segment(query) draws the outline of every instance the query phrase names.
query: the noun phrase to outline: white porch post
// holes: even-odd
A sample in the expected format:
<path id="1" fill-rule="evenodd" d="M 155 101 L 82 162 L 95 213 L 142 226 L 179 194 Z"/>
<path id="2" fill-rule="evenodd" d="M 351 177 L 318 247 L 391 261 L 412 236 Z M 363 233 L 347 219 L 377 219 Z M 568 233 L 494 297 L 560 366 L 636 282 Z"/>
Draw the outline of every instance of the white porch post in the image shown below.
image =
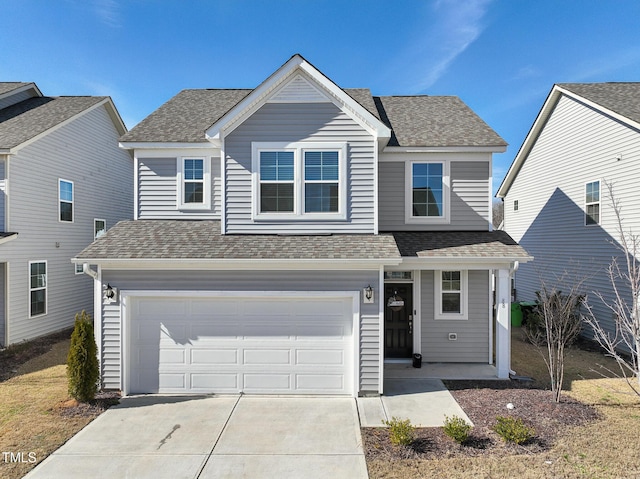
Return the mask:
<path id="1" fill-rule="evenodd" d="M 498 377 L 504 379 L 509 378 L 510 366 L 511 345 L 510 328 L 510 293 L 509 289 L 510 283 L 510 273 L 509 269 L 499 269 L 496 273 L 496 336 L 496 365 Z"/>

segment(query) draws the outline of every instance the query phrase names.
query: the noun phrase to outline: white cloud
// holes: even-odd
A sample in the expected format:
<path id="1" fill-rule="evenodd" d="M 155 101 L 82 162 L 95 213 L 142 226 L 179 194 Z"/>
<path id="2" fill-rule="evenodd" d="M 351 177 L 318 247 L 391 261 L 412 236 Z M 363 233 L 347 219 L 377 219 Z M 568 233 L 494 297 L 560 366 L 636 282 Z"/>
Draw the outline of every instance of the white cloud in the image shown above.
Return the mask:
<path id="1" fill-rule="evenodd" d="M 110 27 L 117 28 L 122 27 L 122 20 L 119 3 L 115 0 L 92 0 L 93 8 L 99 19 L 106 25 Z"/>
<path id="2" fill-rule="evenodd" d="M 428 88 L 438 81 L 447 71 L 457 58 L 461 54 L 479 37 L 485 28 L 484 19 L 489 6 L 493 0 L 440 0 L 433 4 L 423 33 L 412 41 L 412 45 L 405 53 L 403 61 L 406 64 L 414 64 L 413 72 L 405 70 L 404 74 L 410 91 L 417 92 Z"/>

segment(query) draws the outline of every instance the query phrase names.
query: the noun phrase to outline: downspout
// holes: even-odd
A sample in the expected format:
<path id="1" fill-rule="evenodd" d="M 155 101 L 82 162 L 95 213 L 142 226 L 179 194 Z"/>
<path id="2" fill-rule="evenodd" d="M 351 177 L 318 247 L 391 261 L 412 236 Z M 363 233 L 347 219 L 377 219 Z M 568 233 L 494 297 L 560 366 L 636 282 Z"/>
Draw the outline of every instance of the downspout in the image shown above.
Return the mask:
<path id="1" fill-rule="evenodd" d="M 91 277 L 95 280 L 99 279 L 98 278 L 98 273 L 90 268 L 89 264 L 87 263 L 83 263 L 83 273 L 88 275 Z"/>
<path id="2" fill-rule="evenodd" d="M 513 276 L 517 271 L 519 267 L 519 261 L 513 261 L 512 266 L 509 271 L 510 285 L 511 287 L 511 282 L 513 278 Z M 510 368 L 509 372 L 511 376 L 516 376 L 517 374 L 515 371 Z M 509 341 L 509 357 L 511 357 L 511 341 Z M 511 367 L 511 362 L 510 365 Z"/>

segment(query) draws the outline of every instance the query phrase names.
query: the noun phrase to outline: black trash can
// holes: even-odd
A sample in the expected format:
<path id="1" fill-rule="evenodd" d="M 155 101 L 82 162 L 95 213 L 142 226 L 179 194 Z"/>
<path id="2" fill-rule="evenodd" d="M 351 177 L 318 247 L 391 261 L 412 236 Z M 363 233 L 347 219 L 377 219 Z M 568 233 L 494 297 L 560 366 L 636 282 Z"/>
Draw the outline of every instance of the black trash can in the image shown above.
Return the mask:
<path id="1" fill-rule="evenodd" d="M 415 353 L 417 354 L 413 354 L 413 367 L 416 368 L 421 368 L 422 360 L 422 356 L 423 355 Z"/>

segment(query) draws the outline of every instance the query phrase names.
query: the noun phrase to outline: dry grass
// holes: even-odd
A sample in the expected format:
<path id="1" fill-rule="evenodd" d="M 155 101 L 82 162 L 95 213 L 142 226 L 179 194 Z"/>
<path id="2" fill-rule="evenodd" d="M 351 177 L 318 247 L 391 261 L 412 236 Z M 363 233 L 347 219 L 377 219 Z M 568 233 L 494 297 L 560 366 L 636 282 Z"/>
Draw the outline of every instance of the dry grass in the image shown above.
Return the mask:
<path id="1" fill-rule="evenodd" d="M 370 479 L 445 478 L 511 478 L 526 479 L 571 478 L 640 479 L 640 401 L 623 380 L 602 378 L 615 364 L 600 353 L 572 348 L 566 357 L 565 388 L 567 394 L 576 399 L 594 405 L 602 415 L 602 419 L 583 426 L 568 428 L 562 432 L 552 449 L 540 454 L 524 454 L 509 456 L 489 456 L 440 459 L 434 460 L 368 461 Z M 520 331 L 515 329 L 512 347 L 512 365 L 518 374 L 532 376 L 541 387 L 548 385 L 547 371 L 540 355 L 532 346 L 522 341 Z"/>
<path id="2" fill-rule="evenodd" d="M 54 344 L 49 352 L 28 361 L 21 366 L 15 376 L 0 383 L 0 452 L 23 453 L 25 462 L 29 460 L 28 453 L 34 453 L 36 460 L 40 462 L 74 435 L 95 417 L 68 417 L 60 414 L 60 405 L 68 399 L 66 371 L 66 359 L 69 346 L 69 339 Z M 0 477 L 7 479 L 20 478 L 36 465 L 28 462 L 18 463 L 8 462 L 0 455 Z"/>

